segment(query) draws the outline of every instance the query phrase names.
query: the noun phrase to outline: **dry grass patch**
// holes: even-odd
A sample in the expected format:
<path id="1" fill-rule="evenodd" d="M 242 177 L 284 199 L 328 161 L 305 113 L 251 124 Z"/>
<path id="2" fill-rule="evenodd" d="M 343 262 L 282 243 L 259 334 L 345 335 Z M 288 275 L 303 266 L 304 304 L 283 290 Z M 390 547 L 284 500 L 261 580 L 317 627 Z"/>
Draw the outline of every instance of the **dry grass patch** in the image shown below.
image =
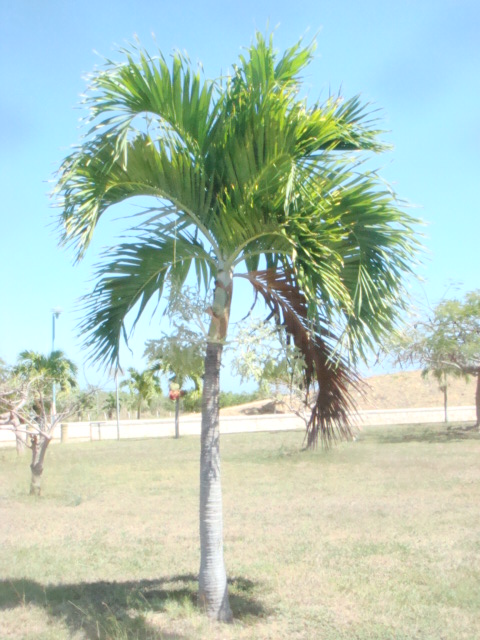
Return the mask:
<path id="1" fill-rule="evenodd" d="M 16 459 L 13 450 L 0 451 L 0 595 L 0 626 L 2 639 L 180 639 L 249 640 L 322 638 L 328 640 L 400 639 L 473 640 L 480 637 L 480 434 L 463 426 L 426 425 L 367 429 L 356 443 L 344 444 L 326 453 L 302 451 L 302 433 L 246 434 L 223 437 L 222 448 L 225 513 L 225 551 L 236 623 L 222 627 L 208 622 L 194 606 L 198 560 L 198 439 L 126 441 L 53 446 L 45 474 L 45 497 L 35 501 L 28 497 L 28 463 Z"/>

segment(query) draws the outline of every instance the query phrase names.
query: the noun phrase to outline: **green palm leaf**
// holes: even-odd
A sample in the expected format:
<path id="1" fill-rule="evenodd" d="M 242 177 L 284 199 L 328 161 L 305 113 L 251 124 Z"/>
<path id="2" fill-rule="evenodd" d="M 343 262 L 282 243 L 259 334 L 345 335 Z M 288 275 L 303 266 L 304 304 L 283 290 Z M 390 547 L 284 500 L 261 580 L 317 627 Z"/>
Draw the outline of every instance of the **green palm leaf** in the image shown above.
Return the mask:
<path id="1" fill-rule="evenodd" d="M 211 279 L 212 258 L 204 249 L 201 243 L 185 233 L 179 233 L 175 236 L 163 235 L 158 232 L 116 247 L 105 254 L 105 260 L 98 269 L 96 275 L 98 282 L 92 294 L 85 297 L 83 301 L 87 319 L 81 325 L 80 330 L 86 337 L 86 345 L 93 348 L 93 359 L 110 364 L 118 364 L 120 357 L 119 348 L 122 336 L 128 342 L 125 320 L 129 313 L 135 310 L 136 316 L 133 322 L 132 331 L 149 302 L 156 298 L 158 303 L 161 298 L 166 279 L 170 277 L 179 287 L 185 281 L 193 261 L 199 279 L 206 283 Z"/>
<path id="2" fill-rule="evenodd" d="M 13 368 L 13 373 L 30 382 L 37 388 L 45 389 L 46 387 L 54 382 L 60 385 L 62 390 L 68 390 L 77 386 L 76 378 L 78 369 L 74 362 L 66 357 L 63 351 L 59 350 L 52 351 L 49 355 L 45 355 L 32 350 L 24 350 L 19 354 L 17 365 Z"/>

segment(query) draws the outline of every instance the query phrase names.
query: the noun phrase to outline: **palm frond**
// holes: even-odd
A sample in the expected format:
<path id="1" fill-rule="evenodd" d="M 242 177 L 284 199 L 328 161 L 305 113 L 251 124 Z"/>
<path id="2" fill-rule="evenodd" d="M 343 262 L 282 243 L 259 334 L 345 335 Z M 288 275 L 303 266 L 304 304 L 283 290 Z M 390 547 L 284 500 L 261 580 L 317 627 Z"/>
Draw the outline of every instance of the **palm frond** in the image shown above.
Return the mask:
<path id="1" fill-rule="evenodd" d="M 357 96 L 345 101 L 341 95 L 330 97 L 324 104 L 316 104 L 313 108 L 303 111 L 299 124 L 298 144 L 305 155 L 311 155 L 319 152 L 330 151 L 368 151 L 381 152 L 391 148 L 386 144 L 381 142 L 378 137 L 386 132 L 378 128 L 377 110 L 364 103 Z"/>
<path id="2" fill-rule="evenodd" d="M 200 68 L 193 72 L 189 59 L 178 51 L 172 55 L 171 69 L 160 51 L 154 57 L 136 46 L 130 50 L 124 49 L 125 63 L 118 63 L 107 61 L 106 69 L 101 70 L 92 77 L 90 91 L 86 101 L 91 110 L 91 119 L 94 124 L 92 131 L 101 131 L 109 133 L 117 128 L 128 129 L 138 115 L 145 114 L 158 124 L 173 131 L 191 151 L 202 151 L 210 130 L 214 124 L 218 107 L 213 98 L 216 83 L 203 79 Z"/>
<path id="3" fill-rule="evenodd" d="M 65 353 L 61 350 L 56 350 L 47 355 L 31 350 L 24 350 L 19 354 L 17 363 L 13 369 L 14 374 L 20 376 L 23 380 L 33 382 L 35 386 L 45 386 L 54 382 L 58 383 L 63 390 L 77 386 L 76 376 L 78 372 L 78 368 L 73 361 L 66 357 Z"/>
<path id="4" fill-rule="evenodd" d="M 375 343 L 382 340 L 392 329 L 408 298 L 404 290 L 403 281 L 405 275 L 414 273 L 419 246 L 415 228 L 418 222 L 408 214 L 405 207 L 378 177 L 375 172 L 361 171 L 362 166 L 354 167 L 333 162 L 322 162 L 315 168 L 310 161 L 305 166 L 299 165 L 287 210 L 285 229 L 295 249 L 292 264 L 300 285 L 309 300 L 320 299 L 326 314 L 343 318 L 342 338 L 354 358 L 363 357 Z"/>
<path id="5" fill-rule="evenodd" d="M 170 201 L 177 211 L 190 214 L 200 228 L 203 214 L 209 207 L 211 193 L 206 185 L 201 163 L 193 160 L 189 153 L 180 146 L 174 147 L 162 140 L 154 142 L 146 135 L 140 134 L 127 144 L 119 156 L 115 143 L 111 139 L 97 138 L 87 143 L 64 161 L 60 171 L 61 175 L 57 189 L 61 194 L 63 233 L 62 239 L 64 243 L 75 243 L 80 258 L 88 246 L 99 218 L 110 206 L 136 196 L 150 196 Z"/>
<path id="6" fill-rule="evenodd" d="M 91 295 L 86 296 L 83 301 L 83 306 L 86 312 L 86 319 L 80 326 L 80 331 L 85 336 L 85 346 L 92 349 L 92 360 L 107 364 L 119 363 L 120 347 L 122 336 L 128 344 L 126 326 L 126 319 L 129 313 L 136 309 L 136 315 L 133 321 L 132 331 L 149 302 L 156 297 L 159 303 L 167 276 L 179 285 L 184 282 L 194 261 L 198 277 L 208 281 L 211 275 L 212 259 L 200 243 L 187 233 L 178 233 L 176 237 L 155 233 L 123 244 L 108 251 L 104 256 L 104 262 L 98 267 L 96 275 L 97 283 Z"/>
<path id="7" fill-rule="evenodd" d="M 334 333 L 317 318 L 310 318 L 308 301 L 300 289 L 291 271 L 265 270 L 239 275 L 250 281 L 256 292 L 262 296 L 278 323 L 282 325 L 304 357 L 305 365 L 305 382 L 307 389 L 313 384 L 318 385 L 318 391 L 307 429 L 307 446 L 316 447 L 319 438 L 324 446 L 328 446 L 338 438 L 350 439 L 352 435 L 351 423 L 355 408 L 352 391 L 360 389 L 360 381 L 356 372 L 350 369 L 345 359 L 335 353 L 335 345 L 338 341 Z"/>

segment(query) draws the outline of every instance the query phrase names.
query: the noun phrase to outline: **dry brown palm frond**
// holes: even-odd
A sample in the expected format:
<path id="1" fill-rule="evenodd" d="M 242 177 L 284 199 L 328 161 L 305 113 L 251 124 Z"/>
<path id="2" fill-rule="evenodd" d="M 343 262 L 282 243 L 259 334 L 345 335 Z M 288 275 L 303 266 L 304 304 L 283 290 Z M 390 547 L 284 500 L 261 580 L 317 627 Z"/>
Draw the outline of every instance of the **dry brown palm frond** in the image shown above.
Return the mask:
<path id="1" fill-rule="evenodd" d="M 308 316 L 308 302 L 292 272 L 268 269 L 240 275 L 250 281 L 257 295 L 260 294 L 280 325 L 282 325 L 304 357 L 305 365 L 305 382 L 307 390 L 314 384 L 318 385 L 318 390 L 307 427 L 306 441 L 308 447 L 316 447 L 320 438 L 322 445 L 327 447 L 334 441 L 340 439 L 351 439 L 353 435 L 351 423 L 355 413 L 355 405 L 352 390 L 360 391 L 361 381 L 355 370 L 351 369 L 345 359 L 338 355 L 334 355 L 334 349 L 337 339 L 333 332 L 323 323 L 313 323 Z"/>

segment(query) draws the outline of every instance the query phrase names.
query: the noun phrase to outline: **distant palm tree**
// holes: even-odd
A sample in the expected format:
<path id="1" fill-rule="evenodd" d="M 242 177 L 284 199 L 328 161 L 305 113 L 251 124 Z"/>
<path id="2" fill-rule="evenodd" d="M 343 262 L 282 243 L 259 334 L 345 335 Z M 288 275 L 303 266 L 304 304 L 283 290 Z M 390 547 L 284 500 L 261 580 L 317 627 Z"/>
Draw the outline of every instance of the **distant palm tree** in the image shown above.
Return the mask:
<path id="1" fill-rule="evenodd" d="M 115 412 L 117 408 L 117 403 L 116 394 L 110 391 L 106 397 L 101 408 L 107 413 L 108 419 L 112 419 Z"/>
<path id="2" fill-rule="evenodd" d="M 170 336 L 164 335 L 161 339 L 147 341 L 144 354 L 151 368 L 168 375 L 170 379 L 170 399 L 175 402 L 175 437 L 178 438 L 180 433 L 179 428 L 180 399 L 184 394 L 183 386 L 188 381 L 192 382 L 196 393 L 201 394 L 202 378 L 204 367 L 204 340 L 199 343 L 199 335 L 184 325 L 176 326 L 176 333 Z"/>
<path id="3" fill-rule="evenodd" d="M 60 350 L 53 351 L 48 356 L 31 350 L 26 350 L 20 353 L 16 365 L 13 370 L 14 374 L 30 382 L 32 387 L 36 392 L 36 398 L 33 407 L 39 419 L 46 414 L 46 406 L 50 411 L 52 404 L 52 385 L 57 383 L 62 391 L 69 390 L 77 386 L 76 376 L 78 371 L 77 366 L 65 356 L 64 352 Z"/>
<path id="4" fill-rule="evenodd" d="M 14 376 L 23 381 L 28 391 L 28 395 L 33 413 L 33 418 L 30 423 L 33 429 L 31 438 L 32 442 L 31 446 L 32 452 L 30 493 L 34 495 L 41 495 L 41 480 L 47 448 L 53 436 L 53 432 L 61 416 L 56 415 L 48 416 L 52 406 L 52 385 L 57 383 L 62 391 L 69 391 L 77 386 L 77 366 L 60 350 L 53 351 L 49 356 L 31 350 L 27 350 L 20 353 L 16 365 L 13 369 Z"/>
<path id="5" fill-rule="evenodd" d="M 317 380 L 319 391 L 308 426 L 308 443 L 313 446 L 319 435 L 326 444 L 337 434 L 349 438 L 348 415 L 352 405 L 349 389 L 358 377 L 341 355 L 362 356 L 390 330 L 403 303 L 402 275 L 411 271 L 415 245 L 412 219 L 405 213 L 392 192 L 375 173 L 362 166 L 358 151 L 383 151 L 376 123 L 357 97 L 346 101 L 339 96 L 309 106 L 299 95 L 299 77 L 313 56 L 314 46 L 295 45 L 279 57 L 272 44 L 257 33 L 256 41 L 241 58 L 229 78 L 214 82 L 205 81 L 179 52 L 174 54 L 171 69 L 161 53 L 153 57 L 141 49 L 126 52 L 122 64 L 108 63 L 93 76 L 89 100 L 93 123 L 83 143 L 66 158 L 59 172 L 57 190 L 61 199 L 63 240 L 74 245 L 80 259 L 89 245 L 98 221 L 109 207 L 138 195 L 157 199 L 129 240 L 111 248 L 98 272 L 98 283 L 86 302 L 87 317 L 82 329 L 97 359 L 116 366 L 127 315 L 134 309 L 138 320 L 149 301 L 162 295 L 167 276 L 180 286 L 194 266 L 199 283 L 214 288 L 210 328 L 206 347 L 202 410 L 200 512 L 201 555 L 198 600 L 212 618 L 228 621 L 231 617 L 223 555 L 219 439 L 219 373 L 229 322 L 234 276 L 250 282 L 255 297 L 261 297 L 304 355 L 306 386 Z"/>
<path id="6" fill-rule="evenodd" d="M 90 414 L 95 405 L 96 390 L 92 387 L 91 387 L 84 391 L 77 391 L 75 401 L 78 420 L 83 421 L 86 414 L 88 420 L 90 420 Z"/>
<path id="7" fill-rule="evenodd" d="M 122 381 L 120 386 L 128 388 L 130 392 L 136 399 L 137 419 L 140 419 L 142 406 L 143 402 L 151 399 L 157 394 L 161 393 L 161 389 L 160 382 L 154 370 L 150 369 L 139 372 L 134 368 L 128 368 L 129 379 Z"/>

